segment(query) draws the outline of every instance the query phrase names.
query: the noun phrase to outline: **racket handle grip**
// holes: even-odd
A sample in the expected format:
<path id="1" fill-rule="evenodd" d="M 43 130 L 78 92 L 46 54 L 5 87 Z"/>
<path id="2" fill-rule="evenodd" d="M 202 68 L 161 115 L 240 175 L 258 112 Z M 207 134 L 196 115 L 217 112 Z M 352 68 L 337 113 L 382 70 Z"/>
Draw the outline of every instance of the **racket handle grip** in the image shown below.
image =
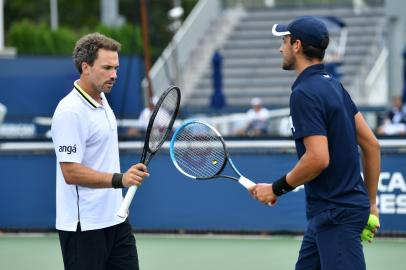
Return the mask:
<path id="1" fill-rule="evenodd" d="M 247 189 L 248 189 L 256 185 L 255 183 L 247 178 L 246 178 L 243 176 L 241 176 L 238 181 L 241 185 L 242 185 Z"/>
<path id="2" fill-rule="evenodd" d="M 243 176 L 242 175 L 238 181 L 241 185 L 242 185 L 247 189 L 248 189 L 256 185 L 254 182 L 248 179 Z M 273 206 L 274 205 L 270 202 L 266 204 L 269 206 Z"/>
<path id="3" fill-rule="evenodd" d="M 124 198 L 118 211 L 116 215 L 121 218 L 125 219 L 128 215 L 128 211 L 135 194 L 137 187 L 136 185 L 132 185 L 128 190 Z"/>

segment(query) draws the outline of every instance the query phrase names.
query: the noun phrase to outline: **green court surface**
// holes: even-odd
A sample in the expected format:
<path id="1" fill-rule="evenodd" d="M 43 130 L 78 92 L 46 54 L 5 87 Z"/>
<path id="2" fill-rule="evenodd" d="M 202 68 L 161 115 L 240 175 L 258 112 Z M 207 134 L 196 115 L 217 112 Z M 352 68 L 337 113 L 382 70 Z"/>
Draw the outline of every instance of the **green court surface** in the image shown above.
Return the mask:
<path id="1" fill-rule="evenodd" d="M 301 238 L 286 236 L 232 236 L 210 235 L 150 235 L 136 234 L 141 270 L 217 270 L 230 269 L 235 270 L 294 269 Z M 28 269 L 55 270 L 62 270 L 63 268 L 58 239 L 56 234 L 5 234 L 0 236 L 0 270 L 24 270 Z M 403 269 L 406 252 L 406 239 L 376 239 L 373 244 L 365 244 L 364 248 L 368 270 L 378 270 Z"/>

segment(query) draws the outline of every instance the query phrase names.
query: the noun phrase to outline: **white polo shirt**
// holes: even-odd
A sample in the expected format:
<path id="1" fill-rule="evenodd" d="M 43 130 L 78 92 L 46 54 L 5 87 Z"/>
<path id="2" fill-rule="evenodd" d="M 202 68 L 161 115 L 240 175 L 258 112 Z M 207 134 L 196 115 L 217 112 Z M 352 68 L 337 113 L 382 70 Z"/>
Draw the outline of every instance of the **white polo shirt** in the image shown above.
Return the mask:
<path id="1" fill-rule="evenodd" d="M 82 231 L 100 229 L 121 223 L 123 220 L 117 217 L 116 213 L 122 201 L 122 190 L 110 188 L 91 188 L 80 186 L 70 185 L 66 183 L 60 167 L 60 162 L 72 162 L 79 163 L 96 171 L 112 173 L 120 172 L 117 126 L 115 116 L 102 92 L 102 105 L 98 103 L 79 87 L 76 80 L 73 90 L 59 102 L 53 117 L 51 131 L 57 160 L 56 165 L 56 229 L 67 231 L 76 231 L 78 221 L 80 221 Z"/>

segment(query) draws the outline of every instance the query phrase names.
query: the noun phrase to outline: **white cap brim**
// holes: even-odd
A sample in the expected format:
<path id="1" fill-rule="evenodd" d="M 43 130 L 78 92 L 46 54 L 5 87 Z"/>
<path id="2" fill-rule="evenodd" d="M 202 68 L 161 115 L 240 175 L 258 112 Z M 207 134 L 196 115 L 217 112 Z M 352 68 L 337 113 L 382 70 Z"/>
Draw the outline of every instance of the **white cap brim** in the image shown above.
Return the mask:
<path id="1" fill-rule="evenodd" d="M 291 33 L 286 29 L 287 27 L 283 25 L 274 24 L 272 28 L 272 34 L 275 36 L 281 36 L 290 35 Z"/>

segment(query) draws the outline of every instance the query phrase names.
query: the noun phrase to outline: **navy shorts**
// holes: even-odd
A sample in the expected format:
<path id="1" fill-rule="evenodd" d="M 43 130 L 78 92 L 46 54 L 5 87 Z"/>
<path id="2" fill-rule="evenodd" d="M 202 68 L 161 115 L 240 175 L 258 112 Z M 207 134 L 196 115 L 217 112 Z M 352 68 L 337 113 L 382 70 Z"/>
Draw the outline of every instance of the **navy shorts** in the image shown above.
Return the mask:
<path id="1" fill-rule="evenodd" d="M 360 239 L 360 235 L 368 220 L 370 209 L 368 208 L 356 209 L 342 208 L 327 210 L 313 217 L 308 220 L 308 226 L 304 236 L 295 270 L 365 270 L 366 268 L 362 245 Z"/>
<path id="2" fill-rule="evenodd" d="M 59 231 L 59 238 L 61 247 L 65 270 L 111 270 L 115 269 L 120 270 L 138 270 L 139 268 L 135 239 L 132 230 L 131 226 L 127 221 L 114 226 L 96 230 L 84 231 L 82 233 L 79 222 L 77 232 L 63 231 Z"/>

